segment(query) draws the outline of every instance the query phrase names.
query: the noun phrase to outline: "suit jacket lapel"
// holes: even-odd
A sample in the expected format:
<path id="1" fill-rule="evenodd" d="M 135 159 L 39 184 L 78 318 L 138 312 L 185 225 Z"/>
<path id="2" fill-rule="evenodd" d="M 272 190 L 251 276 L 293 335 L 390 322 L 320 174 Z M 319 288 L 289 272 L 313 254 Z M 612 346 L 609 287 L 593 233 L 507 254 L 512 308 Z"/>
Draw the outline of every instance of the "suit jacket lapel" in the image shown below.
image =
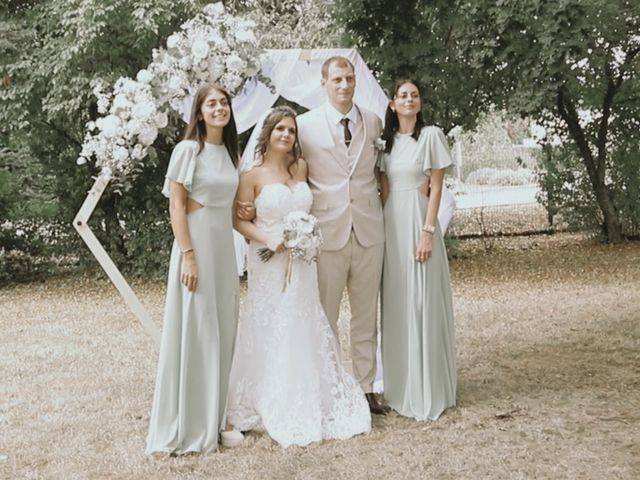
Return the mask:
<path id="1" fill-rule="evenodd" d="M 337 164 L 341 166 L 344 170 L 348 172 L 350 171 L 348 163 L 348 159 L 345 151 L 345 155 L 340 155 L 338 150 L 343 146 L 337 145 L 334 140 L 335 136 L 334 126 L 330 121 L 326 113 L 326 109 L 322 107 L 321 116 L 321 120 L 320 122 L 325 131 L 319 134 L 318 138 L 327 140 L 322 142 L 322 147 L 327 148 L 333 157 Z"/>
<path id="2" fill-rule="evenodd" d="M 367 135 L 368 129 L 367 120 L 361 110 L 357 107 L 362 121 L 363 131 L 363 140 L 361 144 L 358 152 L 349 171 L 349 174 L 352 175 L 355 170 L 360 159 L 367 142 Z"/>

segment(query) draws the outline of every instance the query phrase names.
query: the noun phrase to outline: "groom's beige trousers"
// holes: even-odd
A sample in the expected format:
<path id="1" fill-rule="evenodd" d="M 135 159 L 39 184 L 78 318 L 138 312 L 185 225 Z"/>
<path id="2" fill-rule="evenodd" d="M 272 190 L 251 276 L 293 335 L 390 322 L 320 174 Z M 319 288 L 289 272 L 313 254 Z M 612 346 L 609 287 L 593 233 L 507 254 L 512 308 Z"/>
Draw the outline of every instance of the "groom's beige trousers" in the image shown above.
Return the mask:
<path id="1" fill-rule="evenodd" d="M 376 373 L 377 330 L 376 326 L 377 312 L 377 303 L 383 262 L 384 242 L 367 247 L 362 247 L 352 229 L 347 245 L 337 251 L 322 251 L 318 259 L 318 274 L 320 299 L 337 339 L 339 338 L 337 325 L 340 312 L 340 306 L 345 286 L 348 290 L 351 315 L 350 328 L 350 338 L 353 373 L 365 393 L 372 392 Z"/>

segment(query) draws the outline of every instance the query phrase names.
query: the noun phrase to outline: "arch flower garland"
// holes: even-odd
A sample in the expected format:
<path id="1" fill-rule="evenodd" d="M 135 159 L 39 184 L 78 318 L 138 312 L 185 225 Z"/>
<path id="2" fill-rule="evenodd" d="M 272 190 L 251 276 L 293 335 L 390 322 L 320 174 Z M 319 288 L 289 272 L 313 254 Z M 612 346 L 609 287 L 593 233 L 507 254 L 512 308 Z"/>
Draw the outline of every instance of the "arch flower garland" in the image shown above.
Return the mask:
<path id="1" fill-rule="evenodd" d="M 123 179 L 139 171 L 161 129 L 167 127 L 169 116 L 172 111 L 181 116 L 185 98 L 194 94 L 201 84 L 206 82 L 219 83 L 232 94 L 239 92 L 246 80 L 259 74 L 261 50 L 257 46 L 253 22 L 228 14 L 221 2 L 206 5 L 200 14 L 183 24 L 179 31 L 168 37 L 166 47 L 153 50 L 152 61 L 147 68 L 139 71 L 134 79 L 122 77 L 116 81 L 112 91 L 108 91 L 106 82 L 98 79 L 92 83 L 93 93 L 97 99 L 98 112 L 103 116 L 86 124 L 87 131 L 77 163 L 81 165 L 94 158 L 97 165 L 105 176 Z"/>

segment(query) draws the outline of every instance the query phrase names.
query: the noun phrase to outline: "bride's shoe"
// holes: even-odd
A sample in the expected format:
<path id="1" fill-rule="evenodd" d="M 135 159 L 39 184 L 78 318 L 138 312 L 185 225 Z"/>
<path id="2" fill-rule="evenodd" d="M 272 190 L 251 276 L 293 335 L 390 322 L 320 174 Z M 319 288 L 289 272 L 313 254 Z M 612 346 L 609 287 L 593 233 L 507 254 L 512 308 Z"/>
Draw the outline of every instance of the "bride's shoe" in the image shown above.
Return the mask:
<path id="1" fill-rule="evenodd" d="M 236 447 L 242 444 L 244 440 L 244 435 L 240 431 L 236 430 L 231 430 L 227 431 L 223 431 L 220 433 L 221 443 L 223 447 L 231 448 Z"/>

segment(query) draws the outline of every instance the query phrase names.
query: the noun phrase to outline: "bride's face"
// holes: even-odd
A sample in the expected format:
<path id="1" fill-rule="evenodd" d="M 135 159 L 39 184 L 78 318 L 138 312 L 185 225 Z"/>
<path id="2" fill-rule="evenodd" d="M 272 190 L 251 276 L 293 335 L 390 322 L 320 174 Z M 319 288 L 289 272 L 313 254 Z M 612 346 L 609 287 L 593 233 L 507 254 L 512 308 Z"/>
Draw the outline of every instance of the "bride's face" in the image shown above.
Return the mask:
<path id="1" fill-rule="evenodd" d="M 294 119 L 290 117 L 285 117 L 276 124 L 271 133 L 269 141 L 269 148 L 272 150 L 282 152 L 287 152 L 291 151 L 294 145 L 296 137 L 296 125 Z"/>

